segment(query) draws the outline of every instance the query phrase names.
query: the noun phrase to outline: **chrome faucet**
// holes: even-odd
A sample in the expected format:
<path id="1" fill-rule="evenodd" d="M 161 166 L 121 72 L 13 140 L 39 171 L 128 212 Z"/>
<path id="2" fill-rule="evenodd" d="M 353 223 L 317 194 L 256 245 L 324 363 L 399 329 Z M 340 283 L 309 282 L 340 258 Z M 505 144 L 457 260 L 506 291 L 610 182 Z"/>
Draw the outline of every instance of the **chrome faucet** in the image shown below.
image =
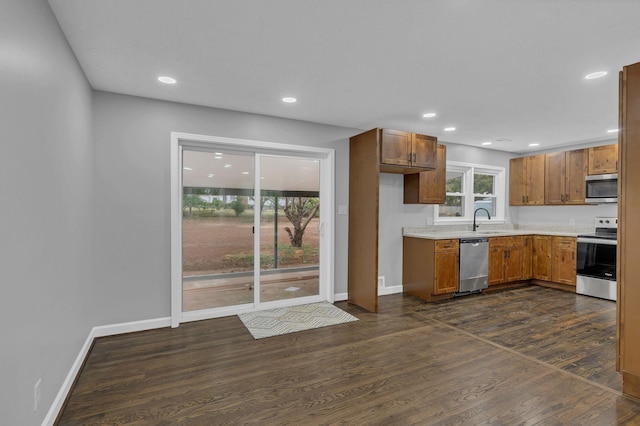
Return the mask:
<path id="1" fill-rule="evenodd" d="M 476 215 L 479 210 L 484 210 L 487 214 L 489 221 L 491 218 L 490 214 L 488 210 L 484 208 L 477 208 L 474 212 L 473 231 L 475 232 L 477 228 L 480 225 L 476 224 Z"/>

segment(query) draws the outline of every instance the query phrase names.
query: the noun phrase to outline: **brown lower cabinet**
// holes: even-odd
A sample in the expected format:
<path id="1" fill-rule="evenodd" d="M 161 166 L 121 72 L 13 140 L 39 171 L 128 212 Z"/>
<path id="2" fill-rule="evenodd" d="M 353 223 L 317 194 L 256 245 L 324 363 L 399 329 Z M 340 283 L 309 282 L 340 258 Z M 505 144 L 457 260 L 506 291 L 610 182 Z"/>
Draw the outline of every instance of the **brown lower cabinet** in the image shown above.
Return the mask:
<path id="1" fill-rule="evenodd" d="M 507 237 L 495 237 L 489 238 L 489 271 L 488 282 L 489 286 L 522 280 L 524 271 L 523 264 L 525 249 L 523 236 L 509 236 Z"/>
<path id="2" fill-rule="evenodd" d="M 551 236 L 541 235 L 535 235 L 533 238 L 532 265 L 532 278 L 545 281 L 551 281 L 551 260 L 552 238 Z"/>
<path id="3" fill-rule="evenodd" d="M 570 237 L 566 237 L 554 236 L 552 239 L 552 256 L 551 281 L 574 286 L 576 285 L 576 249 L 577 245 L 576 238 Z"/>
<path id="4" fill-rule="evenodd" d="M 403 291 L 408 294 L 416 296 L 426 300 L 433 300 L 443 295 L 452 294 L 458 290 L 459 272 L 459 243 L 458 239 L 442 240 L 437 240 L 408 237 L 403 237 Z"/>
<path id="5" fill-rule="evenodd" d="M 505 236 L 489 238 L 488 281 L 489 286 L 525 281 L 531 279 L 572 286 L 576 284 L 576 237 L 537 235 Z M 459 279 L 459 243 L 457 239 L 438 240 L 408 237 L 404 236 L 403 241 L 403 292 L 428 300 L 436 300 L 449 297 L 458 291 Z"/>

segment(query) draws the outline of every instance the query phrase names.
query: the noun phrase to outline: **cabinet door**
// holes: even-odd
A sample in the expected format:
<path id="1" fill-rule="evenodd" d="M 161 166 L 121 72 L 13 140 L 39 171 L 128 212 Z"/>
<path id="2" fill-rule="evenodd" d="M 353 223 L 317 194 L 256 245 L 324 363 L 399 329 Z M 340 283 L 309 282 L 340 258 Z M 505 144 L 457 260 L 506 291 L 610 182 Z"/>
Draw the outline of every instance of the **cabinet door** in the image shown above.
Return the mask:
<path id="1" fill-rule="evenodd" d="M 437 165 L 436 170 L 432 171 L 421 172 L 417 174 L 404 174 L 404 204 L 444 204 L 446 197 L 446 147 L 443 145 L 437 145 Z"/>
<path id="2" fill-rule="evenodd" d="M 407 132 L 383 129 L 382 131 L 381 143 L 380 162 L 386 164 L 404 166 L 411 166 L 411 133 Z"/>
<path id="3" fill-rule="evenodd" d="M 566 165 L 565 156 L 565 152 L 561 152 L 557 153 L 545 154 L 545 165 L 544 190 L 545 204 L 565 204 L 565 169 Z"/>
<path id="4" fill-rule="evenodd" d="M 509 182 L 509 205 L 516 206 L 524 205 L 525 201 L 524 185 L 525 177 L 525 161 L 524 157 L 510 159 Z"/>
<path id="5" fill-rule="evenodd" d="M 505 282 L 511 282 L 518 281 L 522 279 L 523 252 L 523 247 L 515 246 L 507 250 L 506 254 L 505 271 Z"/>
<path id="6" fill-rule="evenodd" d="M 411 162 L 413 167 L 436 169 L 438 163 L 437 142 L 437 138 L 419 134 L 412 134 L 412 155 Z"/>
<path id="7" fill-rule="evenodd" d="M 571 237 L 553 237 L 552 248 L 552 254 L 553 258 L 552 267 L 552 281 L 554 282 L 572 285 L 576 286 L 576 239 Z"/>
<path id="8" fill-rule="evenodd" d="M 526 163 L 525 167 L 526 171 L 525 192 L 525 205 L 544 205 L 544 197 L 545 161 L 545 155 L 537 155 L 535 156 L 526 157 Z"/>
<path id="9" fill-rule="evenodd" d="M 452 293 L 458 291 L 459 277 L 459 272 L 458 253 L 456 252 L 435 253 L 435 276 L 434 293 L 439 294 Z"/>
<path id="10" fill-rule="evenodd" d="M 494 285 L 506 282 L 505 277 L 505 268 L 506 246 L 508 242 L 508 237 L 494 237 L 489 239 L 489 249 L 488 282 L 489 285 Z"/>
<path id="11" fill-rule="evenodd" d="M 573 205 L 585 204 L 586 189 L 585 180 L 587 174 L 588 164 L 588 151 L 585 149 L 580 149 L 566 152 L 565 181 L 565 204 L 575 204 Z"/>
<path id="12" fill-rule="evenodd" d="M 616 144 L 609 145 L 589 148 L 589 164 L 588 171 L 589 175 L 618 173 L 618 145 Z"/>
<path id="13" fill-rule="evenodd" d="M 524 236 L 523 239 L 522 269 L 522 279 L 528 279 L 532 278 L 532 265 L 533 243 L 533 236 Z"/>
<path id="14" fill-rule="evenodd" d="M 551 279 L 551 236 L 546 236 L 537 235 L 533 237 L 532 269 L 533 278 L 546 281 L 550 281 Z"/>

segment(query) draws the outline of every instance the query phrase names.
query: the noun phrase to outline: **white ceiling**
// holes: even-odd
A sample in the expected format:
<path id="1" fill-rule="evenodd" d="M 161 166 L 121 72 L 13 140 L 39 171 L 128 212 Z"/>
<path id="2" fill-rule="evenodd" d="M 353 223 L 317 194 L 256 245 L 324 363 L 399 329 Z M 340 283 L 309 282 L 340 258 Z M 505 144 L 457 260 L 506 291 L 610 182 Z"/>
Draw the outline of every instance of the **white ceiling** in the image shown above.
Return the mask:
<path id="1" fill-rule="evenodd" d="M 48 0 L 93 88 L 99 90 L 363 129 L 384 127 L 436 135 L 441 141 L 473 145 L 492 140 L 491 148 L 516 152 L 611 139 L 617 137 L 605 131 L 617 127 L 618 71 L 625 65 L 640 61 L 640 0 L 323 0 L 188 0 Z M 179 80 L 175 86 L 162 85 L 155 78 L 166 74 Z M 609 74 L 600 80 L 585 80 L 584 75 L 602 69 Z M 295 105 L 281 102 L 283 95 L 299 98 Z M 422 113 L 436 111 L 437 117 L 424 120 Z M 455 132 L 443 132 L 445 126 L 456 126 Z M 527 147 L 535 141 L 540 147 Z"/>
<path id="2" fill-rule="evenodd" d="M 222 150 L 218 152 L 204 152 L 185 149 L 183 155 L 183 187 L 253 189 L 255 185 L 255 157 L 251 154 L 239 154 L 229 153 Z M 262 190 L 285 191 L 319 191 L 320 172 L 318 160 L 290 157 L 268 156 L 261 156 L 259 164 L 261 181 L 260 185 Z"/>

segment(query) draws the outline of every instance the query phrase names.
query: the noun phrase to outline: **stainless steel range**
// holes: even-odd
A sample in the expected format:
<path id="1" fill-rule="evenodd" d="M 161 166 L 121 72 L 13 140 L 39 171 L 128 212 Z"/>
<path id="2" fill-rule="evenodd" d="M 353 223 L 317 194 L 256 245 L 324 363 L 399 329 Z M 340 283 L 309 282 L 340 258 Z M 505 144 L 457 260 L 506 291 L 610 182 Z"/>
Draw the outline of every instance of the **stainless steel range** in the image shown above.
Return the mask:
<path id="1" fill-rule="evenodd" d="M 617 217 L 598 217 L 595 221 L 596 230 L 595 234 L 579 235 L 577 239 L 577 273 L 576 292 L 582 294 L 615 301 L 617 296 L 616 275 L 617 233 Z"/>

